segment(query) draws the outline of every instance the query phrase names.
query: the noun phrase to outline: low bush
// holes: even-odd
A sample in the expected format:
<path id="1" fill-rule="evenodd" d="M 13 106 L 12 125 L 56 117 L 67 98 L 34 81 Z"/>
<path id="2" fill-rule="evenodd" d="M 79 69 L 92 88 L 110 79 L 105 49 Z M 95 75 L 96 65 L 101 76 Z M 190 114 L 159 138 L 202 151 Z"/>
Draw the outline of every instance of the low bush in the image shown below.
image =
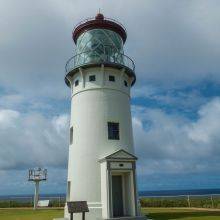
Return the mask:
<path id="1" fill-rule="evenodd" d="M 32 205 L 32 203 L 31 202 L 27 202 L 11 201 L 0 201 L 0 208 L 7 208 L 22 207 L 31 207 Z"/>
<path id="2" fill-rule="evenodd" d="M 33 207 L 33 203 L 29 201 L 23 201 L 3 200 L 5 201 L 0 201 L 0 208 L 9 208 L 26 207 Z M 65 203 L 65 201 L 63 200 L 50 200 L 49 205 L 49 207 L 64 207 Z"/>

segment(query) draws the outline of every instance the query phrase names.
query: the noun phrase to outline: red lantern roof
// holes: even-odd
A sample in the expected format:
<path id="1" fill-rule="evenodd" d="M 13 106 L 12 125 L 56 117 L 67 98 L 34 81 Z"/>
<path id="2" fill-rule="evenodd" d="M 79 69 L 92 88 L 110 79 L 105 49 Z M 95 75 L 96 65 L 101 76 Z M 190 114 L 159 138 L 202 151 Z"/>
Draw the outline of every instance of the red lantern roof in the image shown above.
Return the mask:
<path id="1" fill-rule="evenodd" d="M 105 18 L 103 14 L 99 13 L 98 13 L 95 18 L 85 20 L 79 23 L 75 28 L 72 35 L 74 42 L 76 43 L 79 36 L 83 33 L 89 30 L 96 29 L 105 29 L 113 31 L 119 34 L 125 44 L 127 37 L 127 35 L 125 27 L 123 27 L 123 25 L 114 20 L 107 18 Z"/>

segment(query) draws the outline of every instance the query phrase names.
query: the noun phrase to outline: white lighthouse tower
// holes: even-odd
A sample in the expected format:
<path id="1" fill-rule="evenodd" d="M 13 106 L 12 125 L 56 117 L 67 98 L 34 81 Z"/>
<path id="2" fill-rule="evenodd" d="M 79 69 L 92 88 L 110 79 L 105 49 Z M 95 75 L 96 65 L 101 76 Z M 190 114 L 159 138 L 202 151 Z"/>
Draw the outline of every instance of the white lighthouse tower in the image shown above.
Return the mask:
<path id="1" fill-rule="evenodd" d="M 122 25 L 113 20 L 104 18 L 103 14 L 98 14 L 95 18 L 84 21 L 78 24 L 73 31 L 73 39 L 76 45 L 76 55 L 69 60 L 66 65 L 66 74 L 65 81 L 71 90 L 71 110 L 70 133 L 69 158 L 68 168 L 67 201 L 88 201 L 89 213 L 85 215 L 88 220 L 103 219 L 118 219 L 125 216 L 127 220 L 140 218 L 137 201 L 136 173 L 135 164 L 137 159 L 134 155 L 134 150 L 130 104 L 130 90 L 136 80 L 134 63 L 129 57 L 124 54 L 123 47 L 127 37 L 126 30 Z M 65 207 L 65 217 L 70 218 L 66 207 Z M 81 220 L 81 215 L 77 214 L 73 217 Z"/>

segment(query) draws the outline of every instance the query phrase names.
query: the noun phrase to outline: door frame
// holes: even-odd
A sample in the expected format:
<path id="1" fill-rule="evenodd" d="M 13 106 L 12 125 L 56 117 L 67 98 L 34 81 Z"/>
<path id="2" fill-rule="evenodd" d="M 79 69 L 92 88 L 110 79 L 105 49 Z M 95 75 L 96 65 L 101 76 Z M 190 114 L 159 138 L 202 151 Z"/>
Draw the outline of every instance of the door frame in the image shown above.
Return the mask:
<path id="1" fill-rule="evenodd" d="M 135 179 L 133 170 L 128 170 L 130 169 L 127 170 L 111 170 L 109 173 L 109 205 L 110 203 L 109 210 L 110 218 L 114 218 L 113 207 L 113 203 L 112 186 L 113 188 L 112 181 L 112 176 L 116 176 L 117 175 L 122 176 L 122 190 L 123 212 L 123 216 L 120 217 L 133 216 L 137 215 L 137 204 L 136 199 L 137 201 L 136 194 L 136 190 Z M 125 180 L 127 174 L 128 181 Z M 128 196 L 129 194 L 130 196 L 130 197 Z M 130 201 L 127 200 L 130 199 Z"/>
<path id="2" fill-rule="evenodd" d="M 136 163 L 137 157 L 123 149 L 120 149 L 100 159 L 99 160 L 101 167 L 101 191 L 102 211 L 102 215 L 103 219 L 113 218 L 112 195 L 112 181 L 111 174 L 123 174 L 124 178 L 123 188 L 130 191 L 124 191 L 124 198 L 125 200 L 124 205 L 126 202 L 126 208 L 124 212 L 126 216 L 130 216 L 134 217 L 139 215 L 138 197 L 138 193 L 136 181 Z"/>
<path id="3" fill-rule="evenodd" d="M 111 202 L 112 210 L 112 215 L 114 218 L 114 206 L 113 202 L 114 204 L 113 193 L 113 177 L 116 176 L 120 176 L 121 178 L 121 185 L 122 193 L 121 191 L 122 195 L 121 194 L 122 198 L 122 214 L 123 212 L 122 216 L 115 216 L 118 217 L 124 217 L 125 215 L 125 194 L 124 183 L 124 179 L 123 174 L 119 173 L 115 173 L 113 174 L 112 172 L 111 177 L 111 181 L 112 191 L 111 189 L 112 195 L 112 202 L 111 200 L 112 204 Z"/>

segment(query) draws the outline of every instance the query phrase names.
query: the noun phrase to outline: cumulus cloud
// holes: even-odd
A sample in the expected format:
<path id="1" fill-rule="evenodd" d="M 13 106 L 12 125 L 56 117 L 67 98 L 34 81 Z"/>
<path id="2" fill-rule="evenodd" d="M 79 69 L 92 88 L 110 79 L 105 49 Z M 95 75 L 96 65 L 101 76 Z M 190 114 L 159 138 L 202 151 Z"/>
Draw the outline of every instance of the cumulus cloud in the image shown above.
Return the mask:
<path id="1" fill-rule="evenodd" d="M 174 110 L 178 110 L 178 109 L 184 112 L 194 111 L 198 109 L 201 105 L 206 103 L 210 98 L 203 95 L 201 90 L 198 85 L 194 85 L 186 86 L 187 85 L 179 86 L 175 86 L 171 88 L 167 87 L 162 87 L 158 85 L 154 85 L 146 84 L 147 85 L 139 86 L 137 87 L 132 90 L 132 97 L 135 99 L 141 99 L 147 101 L 152 101 L 156 104 L 161 106 L 166 106 L 166 108 L 171 108 Z M 205 86 L 207 82 L 203 82 L 203 87 Z M 212 96 L 215 96 L 214 92 Z"/>
<path id="2" fill-rule="evenodd" d="M 159 109 L 152 109 L 140 107 L 134 107 L 133 112 L 134 116 L 133 121 L 133 126 L 135 141 L 137 152 L 140 158 L 140 173 L 145 174 L 151 172 L 169 172 L 173 173 L 184 172 L 193 172 L 212 171 L 219 170 L 220 166 L 219 160 L 220 158 L 220 149 L 219 145 L 220 141 L 220 99 L 216 98 L 201 107 L 198 113 L 198 119 L 192 121 L 182 116 L 170 115 Z"/>
<path id="3" fill-rule="evenodd" d="M 198 118 L 192 121 L 185 117 L 167 113 L 159 109 L 155 109 L 144 107 L 133 106 L 133 127 L 137 154 L 140 158 L 140 169 L 143 175 L 149 172 L 183 172 L 202 171 L 212 169 L 218 169 L 220 150 L 219 146 L 220 140 L 220 123 L 220 99 L 216 98 L 201 107 L 198 112 Z M 32 166 L 40 166 L 65 167 L 67 159 L 68 139 L 68 116 L 64 115 L 48 118 L 38 113 L 32 113 L 26 114 L 16 111 L 8 109 L 0 109 L 0 137 L 1 141 L 0 152 L 0 167 L 2 170 L 7 169 L 25 169 Z"/>
<path id="4" fill-rule="evenodd" d="M 24 97 L 18 94 L 6 94 L 8 95 L 4 95 L 0 96 L 0 106 L 3 108 L 11 108 L 16 107 L 21 103 L 24 101 Z"/>
<path id="5" fill-rule="evenodd" d="M 4 110 L 0 110 L 0 122 L 2 127 L 2 129 L 4 125 L 4 129 L 11 128 L 9 127 L 14 127 L 14 123 L 13 122 L 18 119 L 20 114 L 19 113 L 19 112 L 12 110 L 2 109 Z"/>
<path id="6" fill-rule="evenodd" d="M 1 139 L 0 148 L 0 170 L 11 169 L 26 169 L 33 166 L 42 166 L 65 167 L 67 160 L 68 138 L 68 115 L 61 115 L 50 119 L 38 113 L 34 113 L 24 114 L 14 110 L 0 109 L 0 141 Z"/>
<path id="7" fill-rule="evenodd" d="M 99 7 L 105 15 L 119 20 L 127 27 L 128 33 L 128 40 L 126 46 L 126 53 L 133 58 L 136 62 L 138 81 L 141 84 L 148 82 L 173 83 L 177 81 L 198 81 L 201 79 L 208 78 L 219 82 L 219 77 L 220 65 L 218 61 L 220 53 L 220 31 L 218 23 L 220 16 L 218 9 L 220 5 L 219 0 L 213 0 L 207 1 L 203 0 L 185 1 L 171 0 L 167 1 L 159 0 L 141 0 L 137 1 L 127 0 L 118 0 L 115 8 L 115 1 L 109 1 L 95 0 L 91 2 L 86 1 L 87 8 L 84 1 L 78 1 L 40 0 L 33 3 L 27 0 L 22 0 L 18 2 L 10 0 L 5 0 L 0 3 L 1 22 L 0 22 L 2 35 L 0 44 L 1 48 L 0 59 L 0 86 L 34 96 L 44 96 L 56 98 L 66 98 L 68 93 L 63 81 L 65 64 L 69 57 L 73 56 L 74 50 L 71 34 L 74 24 L 85 18 L 94 16 Z"/>

